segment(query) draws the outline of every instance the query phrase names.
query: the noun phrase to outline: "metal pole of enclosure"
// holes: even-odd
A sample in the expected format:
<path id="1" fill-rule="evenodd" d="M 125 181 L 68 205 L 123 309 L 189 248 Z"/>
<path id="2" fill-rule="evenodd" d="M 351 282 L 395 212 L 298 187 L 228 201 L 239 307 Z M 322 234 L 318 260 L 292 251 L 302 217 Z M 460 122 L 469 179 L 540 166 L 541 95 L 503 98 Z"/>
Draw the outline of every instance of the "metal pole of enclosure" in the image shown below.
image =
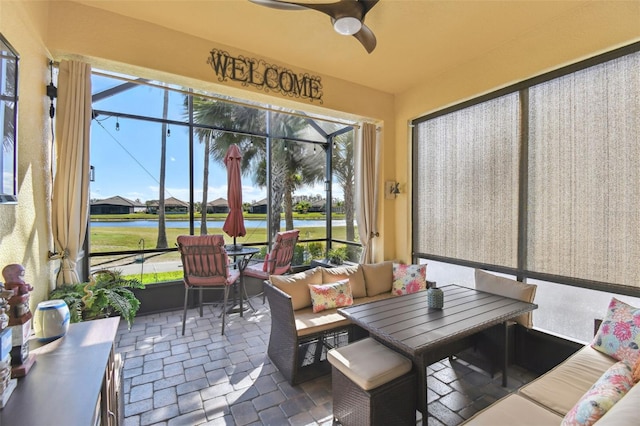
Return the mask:
<path id="1" fill-rule="evenodd" d="M 332 190 L 331 179 L 333 148 L 333 136 L 329 136 L 327 139 L 326 150 L 325 184 L 326 218 L 326 248 L 327 254 L 332 244 Z"/>

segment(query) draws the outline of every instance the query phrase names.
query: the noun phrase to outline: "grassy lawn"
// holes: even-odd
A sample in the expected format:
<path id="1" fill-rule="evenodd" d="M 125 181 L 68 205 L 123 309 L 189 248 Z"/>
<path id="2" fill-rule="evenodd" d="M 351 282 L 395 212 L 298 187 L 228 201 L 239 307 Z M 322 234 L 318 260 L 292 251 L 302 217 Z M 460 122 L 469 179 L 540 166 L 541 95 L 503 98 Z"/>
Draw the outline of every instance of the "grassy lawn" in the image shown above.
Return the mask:
<path id="1" fill-rule="evenodd" d="M 96 227 L 91 229 L 90 244 L 92 253 L 116 251 L 135 250 L 142 249 L 141 240 L 144 240 L 144 249 L 151 249 L 156 248 L 158 229 L 150 227 Z M 266 228 L 247 228 L 247 236 L 237 238 L 237 242 L 242 244 L 255 243 L 263 243 L 267 241 L 267 235 Z M 325 227 L 299 227 L 301 241 L 326 237 Z M 169 247 L 175 247 L 177 236 L 189 233 L 189 229 L 167 228 L 166 231 Z M 337 239 L 346 239 L 346 226 L 332 228 L 332 236 Z M 208 234 L 224 234 L 226 243 L 232 243 L 233 239 L 225 234 L 221 228 L 208 228 Z M 199 235 L 199 228 L 195 228 L 195 233 Z"/>

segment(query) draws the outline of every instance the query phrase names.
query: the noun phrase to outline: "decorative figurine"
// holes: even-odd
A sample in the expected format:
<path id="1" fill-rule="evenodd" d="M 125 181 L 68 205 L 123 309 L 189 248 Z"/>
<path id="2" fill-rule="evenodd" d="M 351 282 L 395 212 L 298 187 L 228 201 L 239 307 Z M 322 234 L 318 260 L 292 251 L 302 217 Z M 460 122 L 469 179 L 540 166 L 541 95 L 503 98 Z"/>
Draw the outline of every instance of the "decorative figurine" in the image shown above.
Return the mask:
<path id="1" fill-rule="evenodd" d="M 2 274 L 5 281 L 4 285 L 6 290 L 13 291 L 13 296 L 9 298 L 8 303 L 13 308 L 8 311 L 11 318 L 19 318 L 30 312 L 29 307 L 29 292 L 33 290 L 33 287 L 29 284 L 25 283 L 24 278 L 25 270 L 23 266 L 19 264 L 9 264 L 2 270 Z"/>
<path id="2" fill-rule="evenodd" d="M 29 308 L 29 292 L 33 290 L 32 286 L 24 281 L 25 270 L 23 266 L 19 264 L 10 264 L 3 268 L 2 275 L 5 281 L 4 288 L 12 293 L 8 301 L 10 307 L 9 312 L 9 327 L 11 328 L 12 336 L 11 363 L 12 367 L 11 374 L 12 378 L 22 377 L 26 375 L 35 362 L 35 356 L 29 353 L 29 338 L 31 334 L 31 324 L 32 314 Z"/>

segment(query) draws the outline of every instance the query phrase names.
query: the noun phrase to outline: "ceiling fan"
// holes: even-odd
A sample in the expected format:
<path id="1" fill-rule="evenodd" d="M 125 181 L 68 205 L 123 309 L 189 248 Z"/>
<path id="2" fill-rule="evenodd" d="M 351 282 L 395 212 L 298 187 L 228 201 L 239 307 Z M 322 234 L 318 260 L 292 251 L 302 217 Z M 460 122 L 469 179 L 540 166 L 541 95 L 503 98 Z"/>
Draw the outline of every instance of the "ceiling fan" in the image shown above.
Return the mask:
<path id="1" fill-rule="evenodd" d="M 276 9 L 289 10 L 298 10 L 311 9 L 324 13 L 330 17 L 335 31 L 343 35 L 353 35 L 364 47 L 369 54 L 376 48 L 376 39 L 374 34 L 364 23 L 365 15 L 376 5 L 379 0 L 343 0 L 333 3 L 302 3 L 274 0 L 249 0 L 256 4 Z"/>

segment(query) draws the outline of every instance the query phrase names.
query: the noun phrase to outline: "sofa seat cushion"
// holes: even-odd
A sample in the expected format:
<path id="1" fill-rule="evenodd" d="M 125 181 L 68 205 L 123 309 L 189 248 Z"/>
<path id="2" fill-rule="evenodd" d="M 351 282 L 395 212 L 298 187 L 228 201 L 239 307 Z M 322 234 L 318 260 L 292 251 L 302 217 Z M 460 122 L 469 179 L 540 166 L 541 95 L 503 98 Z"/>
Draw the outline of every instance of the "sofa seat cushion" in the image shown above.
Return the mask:
<path id="1" fill-rule="evenodd" d="M 520 389 L 519 393 L 535 402 L 548 408 L 563 417 L 571 410 L 576 403 L 609 368 L 616 363 L 614 359 L 594 349 L 587 345 L 571 356 L 562 363 L 544 375 Z"/>
<path id="2" fill-rule="evenodd" d="M 636 384 L 631 390 L 606 413 L 597 423 L 598 426 L 610 426 L 631 425 L 639 423 L 638 407 L 640 407 L 640 385 Z"/>
<path id="3" fill-rule="evenodd" d="M 631 368 L 625 362 L 619 361 L 606 371 L 581 398 L 567 414 L 563 419 L 562 426 L 589 426 L 594 424 L 601 418 L 619 401 L 623 398 L 634 385 Z"/>
<path id="4" fill-rule="evenodd" d="M 277 288 L 291 296 L 292 305 L 294 310 L 310 307 L 312 304 L 310 291 L 308 285 L 310 284 L 317 285 L 322 284 L 322 280 L 323 276 L 321 267 L 317 267 L 303 272 L 287 275 L 271 275 L 269 281 Z"/>
<path id="5" fill-rule="evenodd" d="M 371 338 L 366 338 L 339 348 L 331 349 L 328 353 L 327 358 L 331 364 L 346 376 L 363 390 L 371 390 L 383 385 L 409 372 L 413 366 L 411 360 Z"/>
<path id="6" fill-rule="evenodd" d="M 511 425 L 528 426 L 558 426 L 562 420 L 562 417 L 519 395 L 515 394 L 510 394 L 483 410 L 477 413 L 472 417 L 462 424 L 466 425 L 481 426 Z"/>
<path id="7" fill-rule="evenodd" d="M 348 279 L 350 285 L 353 298 L 359 298 L 367 296 L 365 284 L 365 280 L 361 265 L 350 265 L 348 266 L 343 266 L 332 268 L 323 268 L 323 283 L 331 283 Z"/>
<path id="8" fill-rule="evenodd" d="M 337 308 L 329 309 L 314 314 L 312 306 L 294 311 L 296 329 L 298 337 L 304 337 L 338 328 L 345 327 L 352 323 L 348 319 L 337 312 Z M 371 297 L 359 298 L 353 300 L 353 305 L 361 304 L 392 297 L 392 293 Z"/>

